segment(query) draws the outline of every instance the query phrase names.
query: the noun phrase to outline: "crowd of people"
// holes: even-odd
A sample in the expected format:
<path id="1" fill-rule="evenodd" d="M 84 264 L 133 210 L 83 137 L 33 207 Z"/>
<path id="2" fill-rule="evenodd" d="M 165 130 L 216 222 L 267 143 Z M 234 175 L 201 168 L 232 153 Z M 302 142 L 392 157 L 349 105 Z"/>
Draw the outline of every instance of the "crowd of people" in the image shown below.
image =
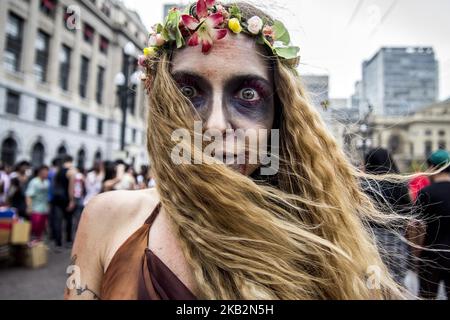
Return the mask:
<path id="1" fill-rule="evenodd" d="M 430 156 L 427 162 L 429 174 L 419 174 L 403 183 L 396 164 L 388 151 L 377 147 L 366 154 L 364 164 L 364 172 L 375 176 L 364 183 L 364 188 L 378 206 L 386 213 L 392 212 L 403 215 L 409 218 L 416 216 L 398 229 L 372 224 L 371 226 L 378 244 L 383 259 L 396 281 L 400 283 L 404 283 L 407 270 L 414 270 L 419 276 L 419 295 L 424 298 L 431 299 L 437 297 L 440 282 L 443 281 L 447 297 L 450 297 L 450 166 L 450 153 L 444 150 L 437 151 Z M 376 179 L 376 175 L 382 175 L 380 180 Z"/>
<path id="2" fill-rule="evenodd" d="M 373 223 L 371 226 L 386 264 L 397 282 L 403 282 L 408 269 L 415 269 L 420 278 L 420 296 L 428 298 L 436 298 L 439 282 L 443 280 L 448 297 L 450 293 L 450 255 L 447 251 L 450 247 L 450 168 L 444 167 L 450 163 L 449 151 L 439 150 L 431 155 L 428 161 L 429 170 L 439 172 L 432 175 L 417 175 L 406 184 L 385 180 L 376 179 L 364 181 L 363 188 L 373 199 L 375 203 L 396 213 L 407 215 L 417 215 L 418 219 L 401 230 L 400 237 L 398 232 Z M 96 194 L 116 190 L 136 190 L 156 187 L 149 166 L 142 166 L 140 172 L 136 173 L 133 167 L 120 160 L 116 161 L 96 161 L 89 171 L 74 166 L 72 157 L 66 156 L 53 160 L 50 168 L 44 165 L 34 170 L 28 162 L 22 161 L 14 167 L 0 165 L 0 207 L 14 208 L 18 216 L 31 222 L 33 239 L 41 240 L 47 234 L 57 252 L 64 245 L 71 246 L 83 208 Z M 387 150 L 379 148 L 368 151 L 364 163 L 364 172 L 373 175 L 398 175 L 399 171 L 393 159 Z M 410 242 L 409 247 L 402 235 Z"/>
<path id="3" fill-rule="evenodd" d="M 55 251 L 59 252 L 63 245 L 70 247 L 83 209 L 91 199 L 99 193 L 116 190 L 135 190 L 155 187 L 155 182 L 152 176 L 150 166 L 142 166 L 138 174 L 131 165 L 121 160 L 114 161 L 96 161 L 90 171 L 75 166 L 71 156 L 66 155 L 53 160 L 50 167 L 45 165 L 33 169 L 28 161 L 22 161 L 13 166 L 0 164 L 0 207 L 13 208 L 19 218 L 31 221 L 31 237 L 35 240 L 43 240 L 46 234 L 53 245 Z"/>

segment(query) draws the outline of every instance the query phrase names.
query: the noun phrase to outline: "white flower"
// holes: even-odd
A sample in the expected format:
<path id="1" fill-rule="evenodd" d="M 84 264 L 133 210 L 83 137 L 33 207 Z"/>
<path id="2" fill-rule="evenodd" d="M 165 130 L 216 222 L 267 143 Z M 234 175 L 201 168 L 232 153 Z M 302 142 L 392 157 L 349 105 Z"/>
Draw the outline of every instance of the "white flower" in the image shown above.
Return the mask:
<path id="1" fill-rule="evenodd" d="M 148 46 L 151 47 L 160 46 L 164 45 L 165 41 L 161 34 L 152 34 L 149 39 Z"/>
<path id="2" fill-rule="evenodd" d="M 262 19 L 257 16 L 254 16 L 248 20 L 248 31 L 253 34 L 258 35 L 261 30 L 263 26 L 263 22 Z"/>

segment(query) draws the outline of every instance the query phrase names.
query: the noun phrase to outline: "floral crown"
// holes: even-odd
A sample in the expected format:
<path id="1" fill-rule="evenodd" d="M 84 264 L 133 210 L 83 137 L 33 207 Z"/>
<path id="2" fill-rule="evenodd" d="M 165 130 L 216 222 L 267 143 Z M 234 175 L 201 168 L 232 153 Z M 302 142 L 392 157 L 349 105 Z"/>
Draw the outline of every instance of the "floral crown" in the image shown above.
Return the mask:
<path id="1" fill-rule="evenodd" d="M 139 63 L 142 67 L 151 69 L 156 56 L 165 50 L 173 48 L 181 48 L 186 45 L 191 46 L 197 46 L 201 44 L 201 50 L 205 55 L 212 49 L 214 42 L 223 39 L 230 31 L 235 34 L 244 33 L 256 37 L 258 43 L 266 46 L 276 56 L 293 66 L 297 66 L 299 62 L 299 47 L 290 46 L 290 36 L 282 21 L 266 21 L 257 15 L 245 20 L 237 4 L 226 8 L 212 0 L 198 0 L 196 4 L 192 5 L 182 12 L 177 8 L 172 8 L 166 17 L 164 24 L 156 24 L 150 33 L 148 46 L 143 51 L 144 55 L 139 57 Z"/>

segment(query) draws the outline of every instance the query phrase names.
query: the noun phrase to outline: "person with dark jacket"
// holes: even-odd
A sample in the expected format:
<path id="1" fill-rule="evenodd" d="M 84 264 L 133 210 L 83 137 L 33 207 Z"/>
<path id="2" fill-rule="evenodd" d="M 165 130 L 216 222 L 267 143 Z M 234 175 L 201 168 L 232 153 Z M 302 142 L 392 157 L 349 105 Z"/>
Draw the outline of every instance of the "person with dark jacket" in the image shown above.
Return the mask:
<path id="1" fill-rule="evenodd" d="M 404 236 L 405 230 L 389 230 L 383 226 L 371 224 L 371 227 L 374 233 L 383 259 L 397 282 L 402 283 L 406 274 L 408 258 L 408 252 L 406 243 L 401 239 L 400 235 Z M 410 214 L 411 203 L 407 184 L 390 182 L 385 180 L 368 180 L 364 188 L 369 196 L 388 213 L 393 212 L 397 214 Z M 380 148 L 369 150 L 365 157 L 365 172 L 374 175 L 399 174 L 399 171 L 391 155 L 387 150 Z"/>
<path id="2" fill-rule="evenodd" d="M 72 237 L 73 211 L 75 207 L 75 203 L 73 197 L 73 192 L 71 192 L 71 180 L 73 173 L 73 158 L 70 156 L 65 156 L 62 162 L 62 166 L 57 172 L 53 179 L 52 202 L 54 213 L 54 233 L 53 238 L 57 248 L 62 247 L 62 238 L 63 222 L 65 222 L 66 232 L 66 243 L 71 244 L 73 240 Z"/>
<path id="3" fill-rule="evenodd" d="M 443 170 L 436 174 L 430 177 L 431 185 L 422 189 L 419 193 L 416 201 L 416 205 L 426 226 L 426 229 L 419 267 L 420 295 L 423 298 L 432 299 L 436 298 L 440 281 L 444 281 L 447 296 L 450 300 L 450 191 L 450 153 L 444 150 L 439 150 L 431 155 L 428 160 L 428 164 L 430 168 L 437 171 Z"/>

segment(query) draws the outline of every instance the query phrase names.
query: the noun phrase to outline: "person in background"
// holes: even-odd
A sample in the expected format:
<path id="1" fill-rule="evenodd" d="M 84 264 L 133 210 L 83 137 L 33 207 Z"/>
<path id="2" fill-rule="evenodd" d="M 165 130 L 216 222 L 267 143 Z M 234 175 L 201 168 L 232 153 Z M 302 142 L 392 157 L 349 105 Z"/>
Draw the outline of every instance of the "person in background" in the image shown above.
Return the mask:
<path id="1" fill-rule="evenodd" d="M 137 181 L 137 189 L 142 190 L 147 188 L 148 182 L 147 178 L 149 169 L 150 168 L 146 165 L 142 165 L 139 173 L 136 179 Z"/>
<path id="2" fill-rule="evenodd" d="M 122 180 L 123 176 L 125 172 L 125 166 L 122 164 L 118 164 L 114 162 L 108 161 L 106 161 L 104 165 L 105 169 L 105 173 L 104 180 L 102 184 L 102 193 L 105 192 L 116 190 L 116 185 L 118 185 Z"/>
<path id="3" fill-rule="evenodd" d="M 37 171 L 37 175 L 30 181 L 26 190 L 27 213 L 31 218 L 32 232 L 32 236 L 36 239 L 40 241 L 46 229 L 47 225 L 49 211 L 48 198 L 49 187 L 48 174 L 49 168 L 46 166 L 41 166 Z"/>
<path id="4" fill-rule="evenodd" d="M 23 219 L 28 220 L 26 198 L 25 193 L 27 185 L 29 180 L 29 177 L 31 174 L 29 162 L 23 161 L 16 165 L 15 169 L 10 175 L 10 186 L 8 190 L 7 197 L 7 205 L 15 209 L 19 217 Z"/>
<path id="5" fill-rule="evenodd" d="M 423 175 L 420 175 L 410 180 L 409 185 L 409 190 L 412 201 L 415 201 L 419 192 L 431 183 L 428 177 Z M 417 173 L 418 173 L 423 171 L 422 167 L 417 165 L 413 165 L 413 171 Z"/>
<path id="6" fill-rule="evenodd" d="M 114 185 L 114 190 L 135 190 L 136 188 L 136 180 L 134 176 L 134 170 L 131 166 L 127 164 L 122 161 L 117 161 L 118 168 L 119 166 L 123 166 L 124 170 L 124 172 L 121 178 L 120 182 Z"/>
<path id="7" fill-rule="evenodd" d="M 420 296 L 427 299 L 432 299 L 436 298 L 440 281 L 444 282 L 447 298 L 450 299 L 450 254 L 448 251 L 450 247 L 450 157 L 449 151 L 439 150 L 432 154 L 428 160 L 429 167 L 433 170 L 441 171 L 430 178 L 431 182 L 430 186 L 426 187 L 419 192 L 416 202 L 417 209 L 425 222 L 426 228 L 419 266 Z"/>
<path id="8" fill-rule="evenodd" d="M 51 240 L 55 240 L 55 212 L 53 202 L 54 177 L 55 177 L 58 171 L 60 166 L 60 162 L 63 160 L 58 157 L 54 159 L 53 158 L 51 166 L 49 170 L 48 179 L 50 184 L 49 187 L 49 192 L 48 196 L 49 204 L 49 217 L 48 219 L 50 231 L 50 236 Z"/>
<path id="9" fill-rule="evenodd" d="M 9 175 L 10 167 L 6 165 L 0 164 L 0 207 L 6 205 L 8 190 L 11 184 L 11 179 Z"/>
<path id="10" fill-rule="evenodd" d="M 105 175 L 103 162 L 98 160 L 99 161 L 95 161 L 93 168 L 87 175 L 85 181 L 85 185 L 86 195 L 84 199 L 84 206 L 86 206 L 89 201 L 95 196 L 101 192 L 102 188 L 102 183 L 104 179 Z"/>
<path id="11" fill-rule="evenodd" d="M 52 203 L 55 211 L 55 219 L 54 223 L 55 231 L 55 239 L 54 239 L 57 252 L 62 246 L 62 238 L 63 222 L 65 222 L 66 236 L 66 241 L 69 246 L 72 242 L 72 232 L 73 218 L 72 214 L 75 207 L 74 193 L 70 184 L 71 178 L 74 174 L 73 162 L 73 158 L 67 155 L 63 159 L 60 167 L 54 178 L 53 197 Z"/>
<path id="12" fill-rule="evenodd" d="M 73 233 L 75 234 L 77 229 L 81 214 L 84 208 L 84 198 L 86 193 L 85 188 L 85 173 L 83 168 L 78 168 L 74 170 L 74 174 L 71 177 L 70 185 L 69 189 L 73 191 L 73 197 L 75 204 L 73 211 Z"/>
<path id="13" fill-rule="evenodd" d="M 383 259 L 397 283 L 402 283 L 406 274 L 408 258 L 407 255 L 407 246 L 396 233 L 381 226 L 372 223 L 371 226 L 376 238 Z M 388 213 L 393 211 L 398 214 L 408 214 L 411 206 L 408 189 L 406 185 L 387 181 L 369 180 L 364 187 L 367 194 L 371 196 L 375 202 L 385 209 Z M 399 171 L 393 159 L 387 150 L 380 148 L 376 148 L 369 151 L 365 157 L 365 164 L 364 169 L 366 173 L 375 175 L 398 174 Z M 406 230 L 406 225 L 404 230 L 398 230 L 403 236 Z"/>

